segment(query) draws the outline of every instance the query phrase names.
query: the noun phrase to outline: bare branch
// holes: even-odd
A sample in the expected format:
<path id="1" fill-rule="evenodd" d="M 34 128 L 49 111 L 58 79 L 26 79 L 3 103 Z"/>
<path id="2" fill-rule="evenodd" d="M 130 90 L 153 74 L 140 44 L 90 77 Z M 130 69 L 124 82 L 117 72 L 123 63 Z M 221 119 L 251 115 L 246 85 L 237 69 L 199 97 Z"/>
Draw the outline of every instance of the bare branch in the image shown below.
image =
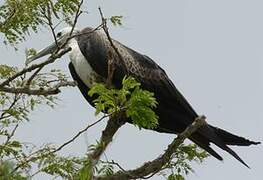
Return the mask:
<path id="1" fill-rule="evenodd" d="M 105 115 L 104 116 L 100 118 L 100 119 L 84 128 L 84 129 L 80 131 L 72 138 L 57 148 L 56 150 L 52 151 L 52 153 L 54 153 L 61 150 L 63 148 L 67 145 L 71 143 L 76 139 L 82 134 L 87 131 L 87 130 L 100 122 L 107 117 L 109 116 Z"/>
<path id="2" fill-rule="evenodd" d="M 175 138 L 162 155 L 155 159 L 149 162 L 147 162 L 138 168 L 137 168 L 133 170 L 123 171 L 119 171 L 114 174 L 110 176 L 101 177 L 97 177 L 94 179 L 99 180 L 116 180 L 123 179 L 121 180 L 131 179 L 144 178 L 144 177 L 152 174 L 157 172 L 162 169 L 162 168 L 165 164 L 169 162 L 173 154 L 179 146 L 181 144 L 182 144 L 185 139 L 191 136 L 192 132 L 193 133 L 199 128 L 206 125 L 205 116 L 201 116 L 197 118 L 196 118 L 194 122 Z"/>
<path id="3" fill-rule="evenodd" d="M 121 62 L 124 62 L 123 59 L 122 55 L 121 55 L 116 47 L 113 42 L 111 37 L 110 36 L 107 25 L 107 20 L 108 19 L 104 18 L 103 13 L 100 7 L 99 6 L 99 10 L 101 18 L 102 23 L 102 27 L 104 31 L 111 46 Z M 115 64 L 112 52 L 110 51 L 109 51 L 107 56 L 108 60 L 108 72 L 107 83 L 108 87 L 110 87 L 112 82 L 113 75 L 115 70 Z"/>
<path id="4" fill-rule="evenodd" d="M 71 36 L 77 23 L 79 17 L 82 13 L 83 11 L 80 10 L 81 7 L 84 1 L 85 0 L 81 0 L 81 1 L 78 6 L 75 16 L 72 28 L 70 33 L 70 37 Z M 69 39 L 66 41 L 67 42 Z"/>

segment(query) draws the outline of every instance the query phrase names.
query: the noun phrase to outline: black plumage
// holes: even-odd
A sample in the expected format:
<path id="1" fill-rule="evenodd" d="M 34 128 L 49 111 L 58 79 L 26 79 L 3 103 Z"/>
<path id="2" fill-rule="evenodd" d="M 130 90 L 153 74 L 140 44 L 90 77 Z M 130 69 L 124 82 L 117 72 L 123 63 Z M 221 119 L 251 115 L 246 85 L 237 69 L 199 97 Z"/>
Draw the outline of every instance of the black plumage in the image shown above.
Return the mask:
<path id="1" fill-rule="evenodd" d="M 121 81 L 125 75 L 132 76 L 141 83 L 142 88 L 153 92 L 158 102 L 158 106 L 155 111 L 159 118 L 159 124 L 155 131 L 167 133 L 172 133 L 177 134 L 182 132 L 185 128 L 191 124 L 198 115 L 191 106 L 177 89 L 161 67 L 156 64 L 152 59 L 133 50 L 123 45 L 117 41 L 113 40 L 114 44 L 122 56 L 122 60 L 118 58 L 117 54 L 112 48 L 105 34 L 100 31 L 91 32 L 93 28 L 85 28 L 75 37 L 78 43 L 81 52 L 95 72 L 103 79 L 107 79 L 108 69 L 108 53 L 110 52 L 114 60 L 116 69 L 115 69 L 112 82 L 115 87 L 119 88 L 121 84 Z M 219 160 L 223 158 L 209 146 L 211 142 L 229 153 L 242 163 L 248 167 L 246 163 L 232 150 L 227 146 L 229 145 L 248 146 L 252 144 L 258 144 L 259 142 L 251 141 L 228 132 L 219 128 L 208 125 L 201 128 L 190 137 L 189 139 L 204 149 Z M 89 88 L 81 79 L 71 62 L 69 68 L 74 80 L 78 82 L 78 86 L 81 92 L 88 102 L 93 105 L 93 99 L 87 95 Z"/>

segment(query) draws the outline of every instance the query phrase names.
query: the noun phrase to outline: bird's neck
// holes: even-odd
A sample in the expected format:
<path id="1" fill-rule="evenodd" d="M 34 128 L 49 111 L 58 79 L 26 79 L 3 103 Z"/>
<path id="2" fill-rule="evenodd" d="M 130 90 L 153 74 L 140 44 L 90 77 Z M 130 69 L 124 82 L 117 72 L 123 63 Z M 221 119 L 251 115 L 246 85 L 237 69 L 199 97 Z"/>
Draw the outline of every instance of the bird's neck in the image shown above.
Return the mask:
<path id="1" fill-rule="evenodd" d="M 80 78 L 85 84 L 87 87 L 91 87 L 94 83 L 98 83 L 99 79 L 100 79 L 98 74 L 93 70 L 88 61 L 83 55 L 79 47 L 77 40 L 73 38 L 68 43 L 69 47 L 71 47 L 71 50 L 69 54 L 70 58 L 71 61 L 74 67 L 76 72 Z"/>

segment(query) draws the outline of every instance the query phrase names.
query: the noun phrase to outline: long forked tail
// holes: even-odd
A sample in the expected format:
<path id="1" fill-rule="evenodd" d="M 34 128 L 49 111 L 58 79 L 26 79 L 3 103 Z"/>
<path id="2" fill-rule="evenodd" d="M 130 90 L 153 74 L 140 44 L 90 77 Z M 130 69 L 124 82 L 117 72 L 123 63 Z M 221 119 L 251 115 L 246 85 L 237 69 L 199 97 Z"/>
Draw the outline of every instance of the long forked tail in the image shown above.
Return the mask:
<path id="1" fill-rule="evenodd" d="M 192 141 L 211 154 L 211 155 L 220 160 L 224 159 L 216 152 L 210 147 L 210 142 L 211 142 L 216 145 L 222 149 L 226 151 L 243 164 L 247 167 L 249 168 L 249 166 L 239 157 L 237 153 L 236 153 L 230 148 L 226 145 L 228 145 L 247 146 L 260 144 L 260 142 L 255 142 L 233 134 L 219 128 L 210 125 L 202 127 L 198 130 L 198 131 L 193 134 L 190 138 Z"/>
<path id="2" fill-rule="evenodd" d="M 228 132 L 222 129 L 215 127 L 214 127 L 210 125 L 210 127 L 214 129 L 215 133 L 222 139 L 225 144 L 230 145 L 244 146 L 255 145 L 260 144 L 260 142 L 256 142 L 246 139 L 243 137 L 238 136 Z"/>

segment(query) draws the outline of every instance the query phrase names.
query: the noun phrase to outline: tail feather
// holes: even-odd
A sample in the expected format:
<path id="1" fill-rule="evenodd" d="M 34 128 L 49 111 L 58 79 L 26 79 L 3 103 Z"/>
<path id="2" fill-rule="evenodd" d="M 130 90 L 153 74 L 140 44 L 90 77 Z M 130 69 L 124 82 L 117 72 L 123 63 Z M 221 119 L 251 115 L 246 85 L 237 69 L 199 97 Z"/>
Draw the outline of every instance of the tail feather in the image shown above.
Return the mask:
<path id="1" fill-rule="evenodd" d="M 192 141 L 200 147 L 207 151 L 210 154 L 219 160 L 222 161 L 223 159 L 219 154 L 210 147 L 210 144 L 208 140 L 206 139 L 208 138 L 204 138 L 204 137 L 197 134 L 193 134 L 190 138 L 191 142 Z"/>
<path id="2" fill-rule="evenodd" d="M 246 167 L 250 168 L 239 156 L 239 155 L 232 150 L 232 149 L 225 145 L 225 146 L 224 150 L 228 152 L 229 153 L 240 162 L 246 166 Z"/>
<path id="3" fill-rule="evenodd" d="M 223 160 L 223 158 L 210 147 L 210 142 L 211 142 L 222 149 L 226 151 L 230 154 L 236 159 L 244 165 L 249 168 L 249 166 L 241 159 L 237 153 L 236 153 L 230 148 L 226 145 L 250 146 L 248 145 L 254 144 L 258 144 L 261 142 L 257 142 L 251 141 L 242 137 L 237 136 L 219 128 L 210 125 L 202 127 L 190 137 L 191 140 L 209 153 L 216 158 L 220 160 Z"/>
<path id="4" fill-rule="evenodd" d="M 244 146 L 255 145 L 260 144 L 260 142 L 257 142 L 251 141 L 242 137 L 232 134 L 222 129 L 216 127 L 210 126 L 210 127 L 214 129 L 214 130 L 217 135 L 218 136 L 222 139 L 225 144 L 230 145 Z"/>

